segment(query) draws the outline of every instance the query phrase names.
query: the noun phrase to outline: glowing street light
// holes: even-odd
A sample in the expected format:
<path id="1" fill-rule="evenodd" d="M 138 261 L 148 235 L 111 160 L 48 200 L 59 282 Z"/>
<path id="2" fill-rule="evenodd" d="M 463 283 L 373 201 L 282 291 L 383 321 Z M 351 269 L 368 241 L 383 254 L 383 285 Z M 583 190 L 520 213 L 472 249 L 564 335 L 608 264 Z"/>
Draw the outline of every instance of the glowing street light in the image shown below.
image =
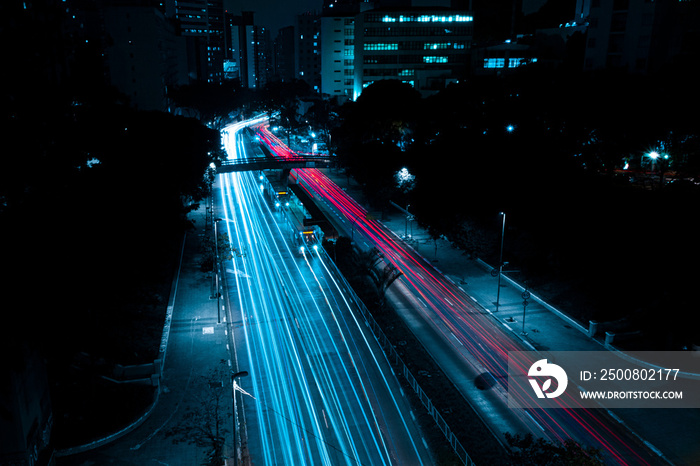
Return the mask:
<path id="1" fill-rule="evenodd" d="M 238 416 L 236 400 L 236 392 L 237 386 L 236 379 L 240 377 L 244 377 L 249 375 L 249 371 L 242 371 L 235 373 L 232 372 L 231 377 L 232 386 L 233 406 L 234 411 L 233 418 L 233 447 L 234 453 L 233 464 L 234 466 L 238 464 L 238 461 L 240 452 L 237 443 L 237 438 Z"/>
<path id="2" fill-rule="evenodd" d="M 500 248 L 500 253 L 498 273 L 498 282 L 496 306 L 496 313 L 499 309 L 500 300 L 501 278 L 503 266 L 504 265 L 503 260 L 503 249 L 505 226 L 506 220 L 506 216 L 505 212 L 500 212 L 499 215 L 502 215 L 503 219 L 502 220 L 502 226 Z"/>
<path id="3" fill-rule="evenodd" d="M 644 165 L 644 160 L 648 159 L 652 172 L 659 171 L 659 185 L 660 187 L 664 185 L 664 178 L 666 169 L 670 166 L 670 157 L 668 153 L 664 153 L 654 150 L 642 156 L 642 165 Z"/>

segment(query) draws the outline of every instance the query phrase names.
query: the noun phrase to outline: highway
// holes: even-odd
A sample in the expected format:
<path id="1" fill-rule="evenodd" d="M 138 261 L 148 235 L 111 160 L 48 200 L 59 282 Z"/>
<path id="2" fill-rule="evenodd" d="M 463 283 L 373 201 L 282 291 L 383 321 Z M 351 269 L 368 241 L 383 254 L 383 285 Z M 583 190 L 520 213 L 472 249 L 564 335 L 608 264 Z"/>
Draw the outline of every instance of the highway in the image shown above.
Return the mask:
<path id="1" fill-rule="evenodd" d="M 221 191 L 218 232 L 226 231 L 237 254 L 225 264 L 225 308 L 233 328 L 234 354 L 232 372 L 247 371 L 249 375 L 236 378 L 233 388 L 238 406 L 234 422 L 238 436 L 236 448 L 239 464 L 301 465 L 306 464 L 349 465 L 432 464 L 433 460 L 383 353 L 356 311 L 356 304 L 342 277 L 321 247 L 309 244 L 302 250 L 295 246 L 285 218 L 285 208 L 275 206 L 263 195 L 257 171 L 218 174 Z M 246 123 L 230 125 L 223 134 L 229 158 L 246 157 L 246 146 L 240 133 Z"/>
<path id="2" fill-rule="evenodd" d="M 606 461 L 611 464 L 659 464 L 659 457 L 641 444 L 640 440 L 601 409 L 541 409 L 515 410 L 506 408 L 506 388 L 509 351 L 525 351 L 532 350 L 508 332 L 482 308 L 474 304 L 473 300 L 458 286 L 445 278 L 429 263 L 380 223 L 367 215 L 367 211 L 356 202 L 319 170 L 305 169 L 292 172 L 298 181 L 326 210 L 338 229 L 353 237 L 356 243 L 364 247 L 375 247 L 404 274 L 392 287 L 389 297 L 412 328 L 434 358 L 501 440 L 503 431 L 526 432 L 558 442 L 571 438 L 584 445 L 601 449 Z M 281 158 L 289 156 L 291 151 L 261 124 L 256 129 L 262 140 Z M 479 395 L 473 388 L 474 376 L 488 372 L 498 382 L 491 393 Z M 529 368 L 521 367 L 523 377 Z M 577 401 L 567 398 L 569 406 Z"/>

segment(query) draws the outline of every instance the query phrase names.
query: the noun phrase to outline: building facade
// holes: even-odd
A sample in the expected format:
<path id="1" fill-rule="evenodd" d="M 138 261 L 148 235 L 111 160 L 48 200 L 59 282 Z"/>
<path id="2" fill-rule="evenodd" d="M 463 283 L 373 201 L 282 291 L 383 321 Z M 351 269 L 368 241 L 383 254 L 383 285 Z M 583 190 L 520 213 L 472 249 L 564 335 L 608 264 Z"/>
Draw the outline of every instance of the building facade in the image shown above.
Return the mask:
<path id="1" fill-rule="evenodd" d="M 225 66 L 227 79 L 240 79 L 242 87 L 251 88 L 263 88 L 270 79 L 273 73 L 271 62 L 271 46 L 268 29 L 254 24 L 254 12 L 245 11 L 240 15 L 226 15 L 225 50 L 226 61 Z"/>
<path id="2" fill-rule="evenodd" d="M 294 80 L 296 76 L 295 69 L 295 59 L 296 55 L 295 50 L 296 35 L 294 26 L 288 26 L 279 30 L 277 37 L 274 42 L 274 75 L 276 79 L 282 82 L 290 82 Z"/>
<path id="3" fill-rule="evenodd" d="M 321 73 L 321 87 L 322 93 L 334 97 L 338 97 L 344 100 L 353 98 L 354 86 L 354 63 L 355 19 L 354 15 L 324 16 L 321 21 L 321 34 L 323 58 Z"/>
<path id="4" fill-rule="evenodd" d="M 171 88 L 187 84 L 188 78 L 186 63 L 186 46 L 184 37 L 176 35 L 175 26 L 158 10 L 151 7 L 108 6 L 104 10 L 104 20 L 105 32 L 110 38 L 109 45 L 105 50 L 105 66 L 110 83 L 127 96 L 135 109 L 169 111 L 168 93 Z"/>
<path id="5" fill-rule="evenodd" d="M 173 12 L 180 25 L 182 35 L 187 38 L 188 60 L 190 64 L 190 79 L 216 83 L 223 81 L 224 43 L 224 17 L 223 0 L 180 0 L 176 1 L 170 0 L 170 4 L 166 6 L 166 12 Z"/>
<path id="6" fill-rule="evenodd" d="M 461 78 L 467 73 L 470 61 L 470 51 L 473 34 L 473 16 L 468 10 L 458 11 L 447 8 L 413 8 L 404 10 L 386 9 L 375 9 L 358 14 L 355 19 L 353 99 L 357 98 L 364 88 L 378 80 L 387 79 L 397 79 L 410 84 L 424 96 L 436 93 L 448 84 Z"/>
<path id="7" fill-rule="evenodd" d="M 318 13 L 308 12 L 297 16 L 296 20 L 295 61 L 295 70 L 296 78 L 305 81 L 313 89 L 317 92 L 321 92 L 321 69 L 322 65 L 321 44 L 321 17 Z"/>
<path id="8" fill-rule="evenodd" d="M 662 71 L 669 64 L 683 56 L 692 56 L 696 54 L 698 31 L 698 22 L 700 18 L 698 2 L 670 0 L 591 0 L 588 19 L 589 24 L 584 63 L 584 70 L 592 70 L 604 68 L 623 68 L 631 72 L 642 73 Z"/>

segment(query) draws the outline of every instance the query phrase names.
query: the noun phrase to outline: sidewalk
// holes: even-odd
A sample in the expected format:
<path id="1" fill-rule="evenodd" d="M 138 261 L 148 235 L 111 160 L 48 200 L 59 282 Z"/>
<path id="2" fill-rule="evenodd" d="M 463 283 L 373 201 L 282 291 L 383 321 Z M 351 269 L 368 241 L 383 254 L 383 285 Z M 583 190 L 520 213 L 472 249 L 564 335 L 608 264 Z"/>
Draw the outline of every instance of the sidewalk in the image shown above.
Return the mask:
<path id="1" fill-rule="evenodd" d="M 171 291 L 172 314 L 164 359 L 160 390 L 160 394 L 148 417 L 134 430 L 104 446 L 84 453 L 58 458 L 57 465 L 159 465 L 186 466 L 201 464 L 206 459 L 209 448 L 190 443 L 197 436 L 194 426 L 200 424 L 195 416 L 202 412 L 202 401 L 212 401 L 212 372 L 220 369 L 224 376 L 220 409 L 226 432 L 226 445 L 224 455 L 228 455 L 232 442 L 230 421 L 232 413 L 232 400 L 230 387 L 229 350 L 227 326 L 222 313 L 222 324 L 217 324 L 217 301 L 209 298 L 212 291 L 211 276 L 201 271 L 199 266 L 200 258 L 199 242 L 205 226 L 205 210 L 203 202 L 202 207 L 189 215 L 196 228 L 187 233 L 182 254 L 182 263 Z"/>
<path id="2" fill-rule="evenodd" d="M 523 287 L 504 273 L 501 278 L 500 303 L 498 313 L 495 312 L 498 287 L 498 279 L 490 274 L 493 267 L 483 262 L 466 257 L 447 240 L 439 239 L 436 244 L 427 232 L 414 221 L 407 225 L 404 214 L 395 209 L 382 215 L 378 211 L 371 214 L 420 254 L 446 277 L 451 280 L 482 307 L 491 312 L 491 317 L 503 324 L 504 329 L 523 341 L 526 347 L 539 351 L 605 351 L 604 335 L 597 335 L 601 340 L 589 337 L 587 327 L 563 314 L 536 296 L 536 290 L 531 290 L 525 317 L 525 336 L 521 335 L 523 328 Z M 675 464 L 700 464 L 700 452 L 696 441 L 700 438 L 700 409 L 617 409 L 613 415 L 654 448 L 658 449 Z M 359 184 L 332 170 L 323 170 L 325 174 L 367 209 Z M 411 238 L 404 239 L 407 231 Z"/>

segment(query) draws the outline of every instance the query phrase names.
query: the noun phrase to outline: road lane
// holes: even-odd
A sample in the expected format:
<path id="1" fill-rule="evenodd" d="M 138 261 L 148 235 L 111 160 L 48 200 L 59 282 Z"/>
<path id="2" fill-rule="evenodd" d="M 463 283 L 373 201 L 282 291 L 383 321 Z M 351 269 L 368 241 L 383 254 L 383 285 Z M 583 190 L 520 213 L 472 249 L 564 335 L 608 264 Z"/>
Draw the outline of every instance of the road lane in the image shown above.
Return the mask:
<path id="1" fill-rule="evenodd" d="M 251 172 L 218 175 L 222 187 L 220 231 L 227 231 L 233 247 L 241 253 L 225 266 L 230 295 L 229 311 L 232 319 L 239 369 L 251 374 L 237 380 L 244 406 L 241 412 L 241 433 L 244 438 L 243 458 L 262 464 L 430 464 L 432 460 L 395 379 L 381 350 L 355 311 L 355 301 L 346 297 L 342 278 L 322 249 L 314 250 L 311 244 L 302 254 L 291 243 L 284 209 L 278 210 L 262 196 L 258 180 Z M 244 156 L 245 150 L 237 129 L 232 127 L 226 140 L 230 157 Z"/>
<path id="2" fill-rule="evenodd" d="M 483 308 L 476 306 L 463 290 L 440 274 L 433 266 L 377 221 L 369 217 L 364 209 L 318 169 L 294 170 L 293 176 L 320 205 L 332 210 L 331 218 L 340 229 L 349 230 L 356 243 L 365 243 L 380 250 L 386 260 L 403 273 L 401 280 L 412 295 L 425 305 L 424 317 L 446 342 L 456 339 L 478 363 L 482 371 L 491 373 L 504 389 L 507 378 L 508 351 L 532 350 L 509 332 L 504 332 L 502 327 Z M 526 416 L 535 420 L 533 434 L 561 442 L 571 437 L 582 444 L 602 449 L 607 461 L 620 464 L 653 464 L 659 460 L 656 454 L 640 444 L 639 439 L 608 416 L 604 410 L 564 409 L 536 410 L 523 410 Z M 279 157 L 287 157 L 291 152 L 261 124 L 257 129 L 259 135 Z M 447 373 L 453 380 L 461 374 Z M 523 367 L 521 371 L 525 375 L 528 369 Z M 577 401 L 567 400 L 569 404 Z"/>

